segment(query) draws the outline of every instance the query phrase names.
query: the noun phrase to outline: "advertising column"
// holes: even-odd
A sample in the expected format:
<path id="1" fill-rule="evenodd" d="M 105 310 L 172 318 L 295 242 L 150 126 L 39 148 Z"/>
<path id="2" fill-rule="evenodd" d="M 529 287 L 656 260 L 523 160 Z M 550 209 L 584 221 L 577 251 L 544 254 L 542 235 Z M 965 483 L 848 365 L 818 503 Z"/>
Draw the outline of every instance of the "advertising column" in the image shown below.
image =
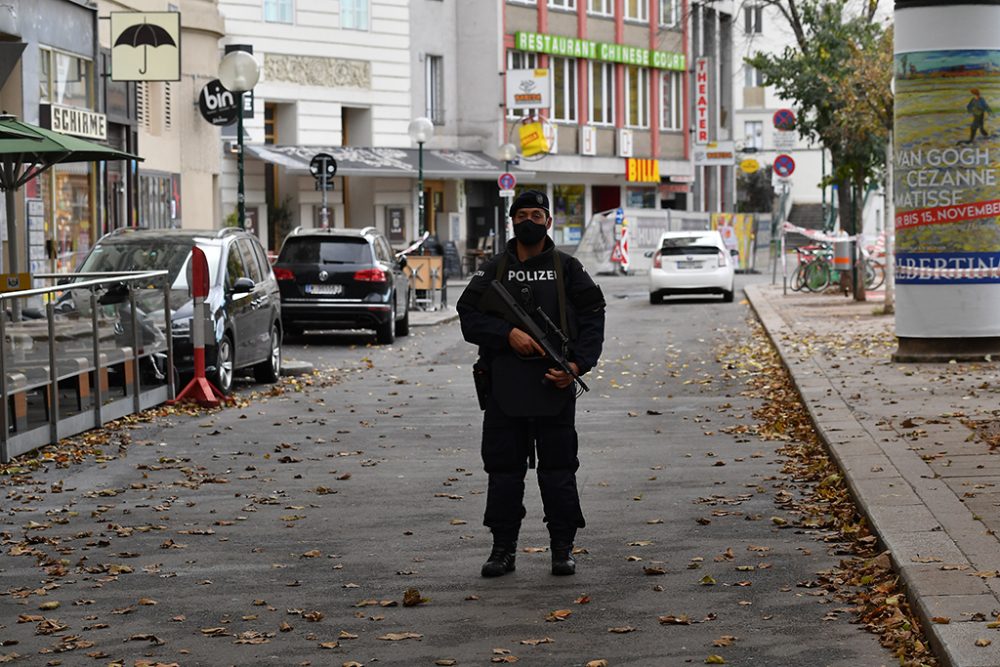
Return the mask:
<path id="1" fill-rule="evenodd" d="M 899 346 L 895 358 L 900 361 L 967 359 L 1000 353 L 1000 306 L 1000 123 L 991 106 L 1000 109 L 1000 0 L 971 3 L 919 0 L 897 0 L 895 4 L 895 125 L 894 184 L 896 239 L 896 331 Z"/>

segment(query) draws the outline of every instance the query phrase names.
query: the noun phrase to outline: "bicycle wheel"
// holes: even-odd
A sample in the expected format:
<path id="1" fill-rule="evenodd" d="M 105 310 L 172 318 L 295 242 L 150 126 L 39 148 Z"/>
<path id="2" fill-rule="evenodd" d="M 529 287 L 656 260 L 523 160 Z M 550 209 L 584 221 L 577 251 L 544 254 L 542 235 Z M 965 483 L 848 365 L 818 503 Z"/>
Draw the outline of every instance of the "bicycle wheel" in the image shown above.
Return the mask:
<path id="1" fill-rule="evenodd" d="M 864 266 L 865 286 L 866 290 L 876 290 L 883 284 L 885 277 L 885 271 L 883 266 L 880 262 L 871 259 L 867 259 Z"/>
<path id="2" fill-rule="evenodd" d="M 801 291 L 805 285 L 805 269 L 806 264 L 798 264 L 789 279 L 789 287 L 794 291 Z"/>
<path id="3" fill-rule="evenodd" d="M 831 278 L 831 266 L 825 259 L 818 259 L 805 266 L 805 287 L 809 290 L 815 292 L 822 292 L 829 286 Z"/>

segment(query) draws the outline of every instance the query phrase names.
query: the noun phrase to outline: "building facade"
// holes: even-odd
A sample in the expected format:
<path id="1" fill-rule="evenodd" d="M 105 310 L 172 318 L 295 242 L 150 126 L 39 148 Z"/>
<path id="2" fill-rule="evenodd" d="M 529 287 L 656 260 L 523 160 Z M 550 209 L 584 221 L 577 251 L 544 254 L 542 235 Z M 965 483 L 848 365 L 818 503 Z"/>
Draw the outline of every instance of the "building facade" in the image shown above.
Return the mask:
<path id="1" fill-rule="evenodd" d="M 247 219 L 268 248 L 276 251 L 285 235 L 296 226 L 315 227 L 322 226 L 322 194 L 308 169 L 311 155 L 336 152 L 342 163 L 327 195 L 328 225 L 342 227 L 386 226 L 387 211 L 400 208 L 407 219 L 412 220 L 413 179 L 387 168 L 382 178 L 378 168 L 393 160 L 392 153 L 371 153 L 370 149 L 405 149 L 411 144 L 406 131 L 410 119 L 409 0 L 220 0 L 219 7 L 225 17 L 226 45 L 249 44 L 262 67 L 261 79 L 254 91 L 253 118 L 245 121 L 245 142 L 258 149 L 247 153 L 245 178 Z M 237 174 L 235 155 L 226 149 L 224 176 L 221 184 L 222 218 L 232 217 L 236 206 Z M 350 168 L 348 157 L 359 158 Z"/>
<path id="2" fill-rule="evenodd" d="M 126 174 L 116 174 L 112 165 L 107 199 L 112 228 L 131 224 L 152 228 L 176 228 L 211 229 L 217 226 L 219 205 L 218 192 L 221 158 L 218 148 L 220 131 L 200 117 L 197 101 L 202 87 L 215 77 L 219 41 L 223 35 L 223 21 L 215 0 L 98 0 L 99 26 L 98 32 L 102 58 L 110 58 L 112 48 L 132 48 L 112 45 L 110 14 L 118 12 L 180 12 L 179 79 L 175 81 L 143 81 L 113 84 L 120 92 L 109 99 L 108 116 L 120 115 L 127 109 L 135 129 L 130 151 L 143 158 L 131 175 L 132 191 L 125 184 Z"/>

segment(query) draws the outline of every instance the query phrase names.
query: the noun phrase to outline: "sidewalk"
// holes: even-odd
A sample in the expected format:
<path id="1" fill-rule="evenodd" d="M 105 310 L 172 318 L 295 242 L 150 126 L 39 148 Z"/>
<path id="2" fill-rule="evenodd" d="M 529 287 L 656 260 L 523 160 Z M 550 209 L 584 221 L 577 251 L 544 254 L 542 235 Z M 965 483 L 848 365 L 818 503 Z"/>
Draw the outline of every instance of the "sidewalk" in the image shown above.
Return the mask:
<path id="1" fill-rule="evenodd" d="M 421 327 L 432 326 L 456 320 L 458 316 L 455 305 L 470 280 L 468 276 L 464 278 L 452 278 L 447 280 L 447 306 L 442 306 L 432 310 L 411 309 L 410 314 L 410 326 L 415 327 Z"/>
<path id="2" fill-rule="evenodd" d="M 874 314 L 882 305 L 881 299 L 858 303 L 842 296 L 790 293 L 784 297 L 780 286 L 761 284 L 747 286 L 746 294 L 785 363 L 820 434 L 844 473 L 855 499 L 884 545 L 889 549 L 939 659 L 950 667 L 984 667 L 1000 665 L 1000 631 L 986 627 L 1000 611 L 1000 500 L 1000 456 L 989 447 L 988 440 L 1000 444 L 1000 388 L 994 363 L 898 364 L 889 359 L 895 348 L 893 317 Z M 978 639 L 991 640 L 986 647 L 975 646 Z"/>

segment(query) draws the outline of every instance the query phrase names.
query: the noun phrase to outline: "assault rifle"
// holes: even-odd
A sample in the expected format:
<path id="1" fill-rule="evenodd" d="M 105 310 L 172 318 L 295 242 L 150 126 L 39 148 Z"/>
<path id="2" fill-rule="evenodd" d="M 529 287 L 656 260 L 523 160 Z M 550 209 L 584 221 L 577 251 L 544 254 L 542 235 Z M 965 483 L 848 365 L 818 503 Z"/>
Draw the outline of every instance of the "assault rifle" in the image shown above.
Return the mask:
<path id="1" fill-rule="evenodd" d="M 549 330 L 559 338 L 558 346 L 499 281 L 494 279 L 490 285 L 515 319 L 520 328 L 526 332 L 542 347 L 547 357 L 551 358 L 560 369 L 572 376 L 574 380 L 586 392 L 589 388 L 579 375 L 574 372 L 565 356 L 564 351 L 569 342 L 566 334 L 556 326 L 539 306 L 535 308 L 535 312 L 542 318 Z"/>

